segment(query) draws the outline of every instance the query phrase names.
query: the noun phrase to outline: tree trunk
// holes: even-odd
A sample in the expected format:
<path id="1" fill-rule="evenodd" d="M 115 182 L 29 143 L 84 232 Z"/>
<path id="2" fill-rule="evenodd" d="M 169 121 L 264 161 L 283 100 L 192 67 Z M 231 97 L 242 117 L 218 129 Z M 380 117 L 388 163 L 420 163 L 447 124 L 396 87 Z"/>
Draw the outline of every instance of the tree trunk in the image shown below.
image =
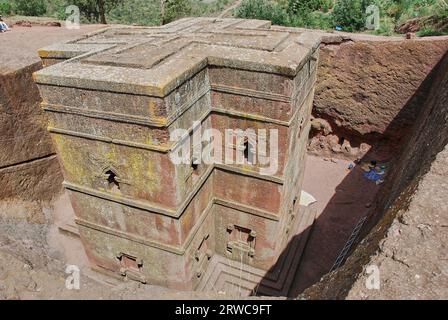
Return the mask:
<path id="1" fill-rule="evenodd" d="M 98 0 L 99 15 L 100 19 L 100 23 L 103 24 L 107 24 L 105 13 L 105 0 Z"/>
<path id="2" fill-rule="evenodd" d="M 165 20 L 165 0 L 160 0 L 160 24 L 163 25 L 165 24 L 164 18 Z"/>

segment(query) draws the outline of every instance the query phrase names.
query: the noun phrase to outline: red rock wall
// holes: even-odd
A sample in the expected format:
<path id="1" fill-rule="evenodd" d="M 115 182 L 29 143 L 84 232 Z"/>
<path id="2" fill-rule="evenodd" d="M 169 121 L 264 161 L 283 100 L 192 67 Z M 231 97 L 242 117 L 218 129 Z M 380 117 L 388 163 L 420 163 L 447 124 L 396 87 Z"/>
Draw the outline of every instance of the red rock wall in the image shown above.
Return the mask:
<path id="1" fill-rule="evenodd" d="M 38 90 L 32 78 L 32 73 L 40 69 L 42 64 L 36 63 L 22 69 L 0 75 L 0 200 L 18 198 L 26 200 L 49 200 L 61 190 L 62 178 L 53 147 L 49 136 L 46 130 L 46 118 L 40 107 L 40 98 Z"/>
<path id="2" fill-rule="evenodd" d="M 446 52 L 443 58 L 428 75 L 425 81 L 431 80 L 426 96 L 422 97 L 419 114 L 408 135 L 404 138 L 395 163 L 376 204 L 377 212 L 366 225 L 359 240 L 363 239 L 348 258 L 345 264 L 334 272 L 325 276 L 321 281 L 305 291 L 303 296 L 312 299 L 333 299 L 356 298 L 389 299 L 393 293 L 393 299 L 443 298 L 446 291 L 437 279 L 443 264 L 437 249 L 427 250 L 435 246 L 440 246 L 447 234 L 440 226 L 446 214 L 446 203 L 447 195 L 446 180 L 447 172 L 444 166 L 448 137 L 448 55 Z M 379 257 L 387 256 L 396 266 L 387 266 L 388 261 L 380 266 L 382 280 L 381 291 L 371 290 L 368 297 L 364 289 L 360 291 L 360 284 L 364 285 L 365 281 L 364 267 L 373 263 L 377 263 Z M 405 272 L 397 272 L 397 265 L 405 267 Z M 422 274 L 422 281 L 416 281 L 417 272 Z M 429 232 L 421 227 L 430 225 Z M 359 285 L 352 286 L 357 281 Z"/>
<path id="3" fill-rule="evenodd" d="M 314 104 L 314 116 L 328 121 L 332 132 L 320 132 L 323 130 L 315 130 L 314 137 L 310 143 L 309 150 L 315 154 L 338 155 L 354 159 L 363 156 L 371 146 L 380 140 L 388 142 L 392 152 L 400 145 L 402 138 L 409 134 L 411 128 L 422 108 L 423 100 L 432 84 L 430 73 L 448 50 L 448 37 L 442 37 L 426 39 L 406 40 L 391 38 L 352 36 L 343 40 L 331 36 L 325 38 L 322 46 Z"/>

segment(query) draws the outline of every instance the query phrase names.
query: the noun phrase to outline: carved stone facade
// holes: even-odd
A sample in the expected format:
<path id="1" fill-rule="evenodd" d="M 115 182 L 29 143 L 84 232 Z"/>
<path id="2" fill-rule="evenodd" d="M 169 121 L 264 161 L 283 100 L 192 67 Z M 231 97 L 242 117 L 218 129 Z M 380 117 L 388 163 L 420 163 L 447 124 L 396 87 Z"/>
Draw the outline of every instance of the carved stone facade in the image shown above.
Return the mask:
<path id="1" fill-rule="evenodd" d="M 109 28 L 74 41 L 41 49 L 40 54 L 47 68 L 34 74 L 43 98 L 43 107 L 49 117 L 49 127 L 64 174 L 64 186 L 69 190 L 83 244 L 93 268 L 139 281 L 184 290 L 238 290 L 244 294 L 257 293 L 278 295 L 286 294 L 315 216 L 300 204 L 306 142 L 309 130 L 318 55 L 319 41 L 314 35 L 289 28 L 273 27 L 267 21 L 228 19 L 195 18 L 180 20 L 162 27 Z M 225 136 L 226 129 L 239 129 L 257 133 L 261 128 L 278 134 L 278 169 L 269 175 L 262 173 L 266 166 L 253 156 L 272 156 L 271 151 L 261 154 L 257 145 L 274 143 L 271 132 L 261 141 L 260 135 L 247 135 L 242 141 L 228 140 L 221 146 L 224 154 L 229 149 L 243 151 L 245 159 L 242 164 L 196 162 L 192 156 L 190 163 L 175 164 L 169 156 L 182 146 L 182 141 L 172 141 L 169 136 L 177 129 L 188 129 L 187 137 L 215 128 Z"/>

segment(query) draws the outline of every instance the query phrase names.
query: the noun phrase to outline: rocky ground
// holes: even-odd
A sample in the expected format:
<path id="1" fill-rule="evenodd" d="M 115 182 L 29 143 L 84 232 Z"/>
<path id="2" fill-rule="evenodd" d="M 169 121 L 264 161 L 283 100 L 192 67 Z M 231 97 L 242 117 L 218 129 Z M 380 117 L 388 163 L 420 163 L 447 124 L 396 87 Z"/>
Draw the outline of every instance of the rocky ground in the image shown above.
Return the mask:
<path id="1" fill-rule="evenodd" d="M 67 290 L 66 281 L 68 276 L 65 272 L 67 265 L 64 253 L 60 252 L 52 243 L 51 236 L 54 231 L 46 225 L 25 222 L 7 221 L 1 218 L 0 223 L 0 300 L 9 299 L 17 300 L 42 299 L 48 300 L 71 299 L 117 300 L 126 299 L 195 299 L 212 298 L 231 299 L 231 295 L 223 296 L 214 293 L 204 294 L 189 292 L 177 292 L 156 286 L 146 285 L 135 282 L 125 282 L 96 273 L 82 266 L 80 276 L 80 290 Z"/>
<path id="2" fill-rule="evenodd" d="M 5 21 L 10 24 L 12 31 L 0 34 L 0 39 L 2 46 L 0 53 L 0 74 L 5 74 L 9 72 L 13 72 L 24 67 L 31 65 L 40 61 L 38 54 L 38 49 L 59 42 L 78 38 L 86 33 L 95 31 L 105 27 L 104 25 L 81 25 L 80 29 L 76 30 L 67 30 L 64 26 L 58 27 L 44 25 L 51 20 L 43 20 L 35 23 L 29 26 L 14 25 L 15 21 Z"/>
<path id="3" fill-rule="evenodd" d="M 366 273 L 361 274 L 347 295 L 347 299 L 448 299 L 448 200 L 448 146 L 437 157 L 436 161 L 432 164 L 430 172 L 426 174 L 420 183 L 410 203 L 409 208 L 398 213 L 387 233 L 386 237 L 380 243 L 379 249 L 366 265 L 378 265 L 380 284 L 379 289 L 367 289 L 366 284 L 370 275 Z"/>
<path id="4" fill-rule="evenodd" d="M 152 298 L 155 292 L 161 294 L 163 290 L 152 290 L 135 283 L 108 283 L 108 280 L 100 275 L 91 274 L 85 275 L 81 270 L 81 290 L 67 290 L 65 283 L 67 276 L 65 272 L 66 264 L 64 254 L 48 244 L 48 238 L 51 233 L 51 228 L 44 224 L 29 223 L 25 221 L 19 222 L 3 218 L 0 222 L 0 299 L 99 299 Z M 51 208 L 44 208 L 45 211 Z"/>

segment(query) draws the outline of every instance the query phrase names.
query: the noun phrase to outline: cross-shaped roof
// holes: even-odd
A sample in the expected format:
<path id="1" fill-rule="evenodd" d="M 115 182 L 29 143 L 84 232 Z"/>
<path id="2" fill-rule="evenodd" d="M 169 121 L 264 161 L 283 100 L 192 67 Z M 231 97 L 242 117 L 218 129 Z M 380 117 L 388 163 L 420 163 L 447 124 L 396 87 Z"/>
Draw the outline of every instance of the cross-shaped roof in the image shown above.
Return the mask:
<path id="1" fill-rule="evenodd" d="M 319 36 L 313 33 L 300 31 L 293 28 L 274 27 L 267 21 L 253 20 L 201 18 L 185 18 L 161 27 L 111 27 L 89 35 L 77 40 L 44 48 L 39 51 L 41 58 L 71 59 L 44 69 L 35 74 L 36 83 L 49 84 L 159 96 L 165 96 L 186 80 L 208 65 L 280 74 L 294 77 L 319 44 Z"/>

